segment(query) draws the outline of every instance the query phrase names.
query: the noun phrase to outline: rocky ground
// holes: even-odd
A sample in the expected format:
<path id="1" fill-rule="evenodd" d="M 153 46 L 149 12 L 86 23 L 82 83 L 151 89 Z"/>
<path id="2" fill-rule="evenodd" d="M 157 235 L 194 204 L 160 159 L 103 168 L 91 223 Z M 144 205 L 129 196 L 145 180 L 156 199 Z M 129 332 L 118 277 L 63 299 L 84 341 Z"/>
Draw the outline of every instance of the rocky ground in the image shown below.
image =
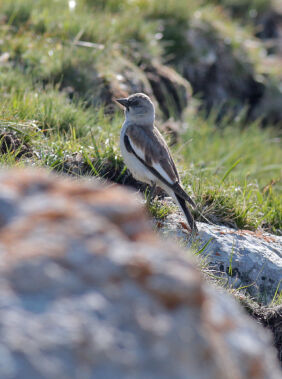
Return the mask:
<path id="1" fill-rule="evenodd" d="M 230 291 L 249 313 L 253 318 L 273 332 L 279 359 L 282 363 L 282 305 L 275 305 L 275 298 L 279 292 L 281 284 L 282 260 L 282 238 L 262 231 L 235 230 L 225 226 L 213 225 L 206 223 L 197 223 L 199 234 L 192 238 L 181 213 L 176 212 L 166 217 L 165 221 L 155 221 L 155 227 L 166 240 L 174 240 L 179 246 L 192 249 L 194 253 L 200 260 L 200 267 L 211 280 Z"/>
<path id="2" fill-rule="evenodd" d="M 225 226 L 215 225 L 210 225 L 206 223 L 197 223 L 199 230 L 199 235 L 195 238 L 191 239 L 190 234 L 185 227 L 185 221 L 180 215 L 174 214 L 167 217 L 161 226 L 161 232 L 166 236 L 181 239 L 187 247 L 193 247 L 209 265 L 211 269 L 219 273 L 219 276 L 228 280 L 228 284 L 233 288 L 246 288 L 250 295 L 257 298 L 259 302 L 267 304 L 271 303 L 276 291 L 280 287 L 282 267 L 282 237 L 273 235 L 262 231 L 235 230 Z"/>

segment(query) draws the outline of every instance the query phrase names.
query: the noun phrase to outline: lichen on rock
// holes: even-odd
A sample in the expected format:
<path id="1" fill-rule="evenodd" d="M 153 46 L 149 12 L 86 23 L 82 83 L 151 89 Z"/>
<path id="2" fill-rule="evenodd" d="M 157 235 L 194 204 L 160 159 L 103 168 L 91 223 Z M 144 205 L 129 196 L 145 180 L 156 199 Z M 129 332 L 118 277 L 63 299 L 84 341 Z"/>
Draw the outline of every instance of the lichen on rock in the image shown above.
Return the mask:
<path id="1" fill-rule="evenodd" d="M 188 255 L 171 244 L 160 241 L 152 231 L 142 206 L 133 195 L 117 186 L 102 186 L 95 181 L 79 182 L 36 170 L 15 170 L 3 170 L 0 174 L 0 212 L 1 216 L 0 239 L 1 258 L 0 263 L 0 346 L 1 354 L 0 377 L 7 378 L 121 378 L 214 378 L 218 379 L 259 378 L 279 379 L 280 375 L 270 335 L 248 317 L 230 297 L 217 291 L 206 282 Z"/>

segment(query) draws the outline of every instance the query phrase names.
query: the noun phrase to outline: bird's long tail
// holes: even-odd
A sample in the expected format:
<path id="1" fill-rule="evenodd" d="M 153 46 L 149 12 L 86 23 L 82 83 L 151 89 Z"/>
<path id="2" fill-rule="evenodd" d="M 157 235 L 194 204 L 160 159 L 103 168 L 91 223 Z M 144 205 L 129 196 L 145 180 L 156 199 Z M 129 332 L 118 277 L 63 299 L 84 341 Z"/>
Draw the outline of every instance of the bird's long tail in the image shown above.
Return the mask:
<path id="1" fill-rule="evenodd" d="M 192 232 L 198 232 L 198 231 L 195 220 L 194 219 L 191 213 L 186 204 L 186 201 L 178 195 L 174 193 L 174 198 L 177 203 L 184 214 L 190 227 L 192 230 Z"/>

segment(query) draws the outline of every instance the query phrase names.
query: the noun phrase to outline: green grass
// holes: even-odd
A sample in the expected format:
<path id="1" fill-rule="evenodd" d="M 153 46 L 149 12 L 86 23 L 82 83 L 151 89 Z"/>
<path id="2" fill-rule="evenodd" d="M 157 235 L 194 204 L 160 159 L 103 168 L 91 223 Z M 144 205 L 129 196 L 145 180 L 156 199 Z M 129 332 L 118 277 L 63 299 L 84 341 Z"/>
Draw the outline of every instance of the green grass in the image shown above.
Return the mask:
<path id="1" fill-rule="evenodd" d="M 78 1 L 75 10 L 69 9 L 67 1 L 27 0 L 5 0 L 0 5 L 1 22 L 0 27 L 0 56 L 5 53 L 8 57 L 0 66 L 0 128 L 8 132 L 16 130 L 17 137 L 29 145 L 31 156 L 19 155 L 19 148 L 0 155 L 0 165 L 19 166 L 25 165 L 42 166 L 76 175 L 92 175 L 112 179 L 120 183 L 124 181 L 127 175 L 120 154 L 118 138 L 123 115 L 119 112 L 106 116 L 102 105 L 105 89 L 114 78 L 123 59 L 133 64 L 143 58 L 169 60 L 169 54 L 182 53 L 183 30 L 190 25 L 201 24 L 206 32 L 223 40 L 225 35 L 235 52 L 241 53 L 241 43 L 251 38 L 252 28 L 239 26 L 210 1 L 191 1 L 188 8 L 185 0 L 161 2 L 156 0 L 114 1 Z M 281 227 L 281 153 L 277 131 L 270 127 L 263 129 L 256 124 L 242 126 L 243 115 L 233 119 L 227 116 L 218 127 L 215 113 L 207 119 L 201 114 L 188 114 L 183 121 L 183 132 L 179 142 L 173 149 L 173 154 L 181 170 L 182 181 L 189 193 L 193 195 L 198 205 L 195 215 L 201 221 L 201 212 L 213 222 L 228 224 L 237 227 L 254 229 L 261 227 L 278 234 Z M 172 209 L 155 200 L 149 206 L 149 210 L 156 219 L 163 219 Z M 96 44 L 91 49 L 76 45 L 77 41 L 86 41 Z M 258 48 L 254 54 L 253 49 L 246 58 L 256 63 Z M 260 10 L 259 0 L 251 3 Z M 230 5 L 221 1 L 223 7 Z"/>
<path id="2" fill-rule="evenodd" d="M 170 214 L 175 210 L 171 205 L 166 203 L 165 201 L 161 201 L 161 200 L 157 198 L 149 200 L 148 198 L 148 194 L 149 190 L 147 189 L 144 194 L 146 202 L 146 207 L 149 213 L 155 220 L 159 221 L 163 220 Z"/>
<path id="3" fill-rule="evenodd" d="M 271 303 L 271 306 L 275 306 L 282 305 L 282 293 L 281 288 L 282 280 L 280 280 L 278 285 L 277 287 Z"/>
<path id="4" fill-rule="evenodd" d="M 190 165 L 189 171 L 190 175 L 183 179 L 185 184 L 190 186 L 196 197 L 196 202 L 203 205 L 202 212 L 206 215 L 213 214 L 218 219 L 235 226 L 253 229 L 261 226 L 277 232 L 281 227 L 281 159 L 280 140 L 277 136 L 275 131 L 270 129 L 263 129 L 254 124 L 246 128 L 242 128 L 239 121 L 222 127 L 222 129 L 217 128 L 212 118 L 207 120 L 200 117 L 193 117 L 188 120 L 187 128 L 182 137 L 182 141 L 179 151 L 183 165 Z"/>
<path id="5" fill-rule="evenodd" d="M 180 168 L 183 182 L 188 191 L 193 194 L 201 212 L 213 221 L 239 227 L 254 229 L 261 227 L 276 233 L 281 227 L 281 197 L 280 166 L 281 156 L 278 138 L 272 135 L 271 130 L 262 129 L 255 125 L 243 130 L 236 124 L 220 130 L 216 128 L 212 120 L 203 120 L 200 116 L 189 120 L 189 126 L 181 137 L 181 142 L 174 149 L 173 154 Z M 122 177 L 123 166 L 118 145 L 119 128 L 122 122 L 122 114 L 118 114 L 112 119 L 104 115 L 102 111 L 86 108 L 77 103 L 71 103 L 62 95 L 51 89 L 37 97 L 31 91 L 21 96 L 17 93 L 6 99 L 1 112 L 2 125 L 9 129 L 9 122 L 13 121 L 12 127 L 16 126 L 19 138 L 25 133 L 34 152 L 33 160 L 36 165 L 47 166 L 62 171 L 66 163 L 75 155 L 79 154 L 84 165 L 81 174 L 85 173 L 107 177 L 110 172 L 115 172 L 114 178 Z M 157 218 L 164 218 L 168 210 L 154 201 L 150 208 L 152 214 Z M 1 155 L 1 164 L 7 164 L 7 156 Z M 30 125 L 35 125 L 36 129 L 27 126 L 30 119 Z M 201 220 L 201 215 L 196 212 L 196 216 Z M 11 152 L 8 159 L 11 165 Z M 31 164 L 29 158 L 26 164 Z"/>

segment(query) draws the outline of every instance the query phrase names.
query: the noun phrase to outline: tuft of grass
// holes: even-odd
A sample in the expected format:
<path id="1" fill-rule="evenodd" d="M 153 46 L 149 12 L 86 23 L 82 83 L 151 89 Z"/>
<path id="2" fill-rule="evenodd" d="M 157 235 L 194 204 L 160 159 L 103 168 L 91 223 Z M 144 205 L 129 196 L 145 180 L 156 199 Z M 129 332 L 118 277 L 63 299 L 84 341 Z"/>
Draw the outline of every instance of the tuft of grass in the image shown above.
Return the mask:
<path id="1" fill-rule="evenodd" d="M 272 300 L 270 306 L 274 307 L 277 306 L 282 305 L 282 287 L 281 289 L 282 278 L 279 282 Z"/>
<path id="2" fill-rule="evenodd" d="M 155 219 L 157 220 L 161 220 L 165 219 L 168 215 L 172 213 L 173 209 L 172 206 L 168 205 L 167 203 L 163 202 L 158 199 L 154 200 L 153 200 L 150 202 L 146 201 L 146 206 L 150 215 Z M 145 200 L 146 198 L 146 193 L 145 195 Z"/>
<path id="3" fill-rule="evenodd" d="M 233 121 L 231 125 L 222 126 L 221 130 L 216 127 L 212 118 L 205 120 L 198 116 L 189 118 L 185 131 L 182 136 L 180 146 L 177 152 L 181 158 L 183 169 L 187 174 L 183 176 L 183 183 L 196 195 L 196 202 L 200 205 L 201 211 L 206 217 L 210 217 L 216 222 L 222 222 L 237 227 L 255 229 L 261 226 L 278 233 L 281 226 L 281 151 L 279 146 L 280 140 L 272 129 L 265 130 L 254 124 L 242 129 L 239 122 Z"/>

